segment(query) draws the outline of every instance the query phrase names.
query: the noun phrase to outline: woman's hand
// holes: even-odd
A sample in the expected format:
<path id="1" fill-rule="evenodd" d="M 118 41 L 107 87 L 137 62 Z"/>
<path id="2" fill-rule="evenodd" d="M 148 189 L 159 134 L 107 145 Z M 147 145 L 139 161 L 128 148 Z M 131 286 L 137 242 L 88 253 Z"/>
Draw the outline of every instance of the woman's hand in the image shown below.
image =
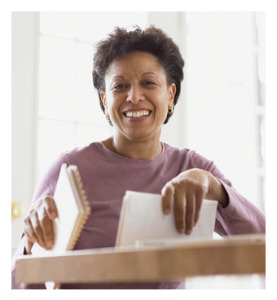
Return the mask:
<path id="1" fill-rule="evenodd" d="M 228 202 L 228 197 L 226 192 L 221 183 L 209 172 L 199 169 L 191 169 L 181 173 L 170 181 L 163 187 L 161 195 L 162 195 L 162 205 L 164 214 L 169 214 L 173 204 L 175 222 L 176 228 L 179 233 L 191 234 L 193 228 L 196 224 L 199 218 L 200 210 L 204 199 L 218 200 L 223 207 L 227 206 Z"/>
<path id="2" fill-rule="evenodd" d="M 24 220 L 24 225 L 23 229 L 25 234 L 27 238 L 27 241 L 25 246 L 27 253 L 31 254 L 31 249 L 34 243 L 36 242 L 43 248 L 48 250 L 52 248 L 54 241 L 53 221 L 58 215 L 56 206 L 54 200 L 52 196 L 46 196 L 40 204 L 35 208 L 31 210 Z"/>

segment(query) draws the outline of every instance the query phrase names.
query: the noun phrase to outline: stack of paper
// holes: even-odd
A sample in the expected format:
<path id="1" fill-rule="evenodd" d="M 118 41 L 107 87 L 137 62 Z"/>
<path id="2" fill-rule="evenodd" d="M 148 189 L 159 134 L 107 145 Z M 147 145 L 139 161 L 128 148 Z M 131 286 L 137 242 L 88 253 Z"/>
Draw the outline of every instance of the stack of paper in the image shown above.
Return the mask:
<path id="1" fill-rule="evenodd" d="M 167 243 L 171 241 L 182 241 L 193 238 L 212 238 L 215 224 L 216 211 L 218 203 L 218 201 L 204 199 L 202 205 L 198 222 L 190 235 L 181 234 L 177 232 L 175 225 L 173 209 L 171 209 L 170 215 L 164 215 L 162 209 L 161 195 L 155 194 L 127 191 L 124 197 L 121 212 L 117 236 L 116 245 L 117 247 L 122 246 L 149 245 L 155 244 L 157 241 L 157 245 L 162 241 Z"/>

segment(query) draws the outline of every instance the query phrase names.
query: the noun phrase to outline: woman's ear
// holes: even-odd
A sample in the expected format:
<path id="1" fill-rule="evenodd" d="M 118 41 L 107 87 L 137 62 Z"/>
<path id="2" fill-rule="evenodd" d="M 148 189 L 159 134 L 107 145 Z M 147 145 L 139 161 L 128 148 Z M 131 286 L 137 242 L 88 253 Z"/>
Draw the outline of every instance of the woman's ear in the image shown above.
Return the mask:
<path id="1" fill-rule="evenodd" d="M 172 83 L 169 87 L 169 100 L 168 104 L 169 108 L 172 108 L 174 105 L 174 99 L 176 92 L 176 87 L 175 83 Z"/>
<path id="2" fill-rule="evenodd" d="M 107 105 L 106 96 L 105 92 L 101 91 L 100 90 L 99 96 L 100 94 L 100 98 L 105 109 L 107 112 Z"/>

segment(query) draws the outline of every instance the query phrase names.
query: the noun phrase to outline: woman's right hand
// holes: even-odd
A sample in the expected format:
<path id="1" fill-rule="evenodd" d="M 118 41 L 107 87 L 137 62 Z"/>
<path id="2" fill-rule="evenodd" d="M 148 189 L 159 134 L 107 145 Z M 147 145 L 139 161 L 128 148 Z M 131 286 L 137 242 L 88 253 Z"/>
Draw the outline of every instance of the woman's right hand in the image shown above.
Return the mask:
<path id="1" fill-rule="evenodd" d="M 54 200 L 52 196 L 46 196 L 40 204 L 29 212 L 29 214 L 25 217 L 23 230 L 27 238 L 27 241 L 25 247 L 28 254 L 30 254 L 32 246 L 36 242 L 42 247 L 47 250 L 51 249 L 54 243 L 53 221 L 58 215 L 57 209 Z"/>

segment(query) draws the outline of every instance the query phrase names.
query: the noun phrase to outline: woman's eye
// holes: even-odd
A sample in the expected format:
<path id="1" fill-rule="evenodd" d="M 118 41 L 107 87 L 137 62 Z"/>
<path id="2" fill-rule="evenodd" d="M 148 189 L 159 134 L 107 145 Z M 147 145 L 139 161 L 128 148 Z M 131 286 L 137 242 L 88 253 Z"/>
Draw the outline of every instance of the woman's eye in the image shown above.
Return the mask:
<path id="1" fill-rule="evenodd" d="M 126 88 L 127 85 L 123 83 L 119 83 L 119 84 L 114 85 L 113 89 L 118 90 Z"/>
<path id="2" fill-rule="evenodd" d="M 144 84 L 146 86 L 150 86 L 155 85 L 155 82 L 151 81 L 145 81 Z"/>

